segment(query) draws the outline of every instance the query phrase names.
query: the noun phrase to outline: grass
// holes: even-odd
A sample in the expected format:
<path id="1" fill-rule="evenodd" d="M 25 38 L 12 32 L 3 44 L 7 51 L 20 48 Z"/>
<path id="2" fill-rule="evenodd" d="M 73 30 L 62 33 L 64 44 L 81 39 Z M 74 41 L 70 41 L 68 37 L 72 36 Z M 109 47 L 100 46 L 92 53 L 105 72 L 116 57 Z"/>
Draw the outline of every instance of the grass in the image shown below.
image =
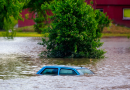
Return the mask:
<path id="1" fill-rule="evenodd" d="M 126 37 L 130 36 L 130 28 L 127 27 L 114 24 L 112 24 L 110 28 L 105 27 L 103 31 L 103 37 Z M 34 32 L 35 30 L 34 31 L 34 26 L 25 26 L 27 27 L 22 27 L 16 28 L 17 34 L 16 32 L 16 37 L 48 37 L 49 33 L 41 34 L 36 33 L 38 32 Z M 0 37 L 2 37 L 2 33 L 4 32 L 0 31 Z"/>
<path id="2" fill-rule="evenodd" d="M 49 34 L 47 33 L 43 34 L 39 34 L 36 32 L 16 32 L 16 37 L 48 37 Z M 0 32 L 0 37 L 3 37 L 3 33 L 7 33 L 3 31 Z"/>
<path id="3" fill-rule="evenodd" d="M 41 37 L 42 35 L 43 34 L 39 34 L 36 32 L 17 32 L 16 35 L 16 37 Z"/>
<path id="4" fill-rule="evenodd" d="M 120 34 L 126 34 L 130 33 L 130 28 L 127 27 L 114 24 L 112 24 L 110 28 L 105 27 L 103 31 L 103 33 L 107 33 Z"/>
<path id="5" fill-rule="evenodd" d="M 130 37 L 130 33 L 128 34 L 119 34 L 107 33 L 103 33 L 102 37 Z"/>
<path id="6" fill-rule="evenodd" d="M 35 30 L 34 31 L 34 26 L 33 25 L 31 26 L 22 27 L 16 28 L 17 33 L 18 32 L 34 32 Z"/>
<path id="7" fill-rule="evenodd" d="M 16 37 L 48 37 L 49 34 L 47 33 L 43 34 L 39 34 L 36 32 L 17 32 L 16 35 Z"/>
<path id="8" fill-rule="evenodd" d="M 110 28 L 105 27 L 103 31 L 103 37 L 126 37 L 130 36 L 130 28 L 123 26 L 118 25 L 116 24 L 112 24 Z"/>
<path id="9" fill-rule="evenodd" d="M 43 34 L 39 34 L 36 32 L 16 32 L 16 37 L 48 37 L 49 34 L 47 33 Z M 6 33 L 3 31 L 0 32 L 0 37 L 3 37 L 3 33 Z"/>

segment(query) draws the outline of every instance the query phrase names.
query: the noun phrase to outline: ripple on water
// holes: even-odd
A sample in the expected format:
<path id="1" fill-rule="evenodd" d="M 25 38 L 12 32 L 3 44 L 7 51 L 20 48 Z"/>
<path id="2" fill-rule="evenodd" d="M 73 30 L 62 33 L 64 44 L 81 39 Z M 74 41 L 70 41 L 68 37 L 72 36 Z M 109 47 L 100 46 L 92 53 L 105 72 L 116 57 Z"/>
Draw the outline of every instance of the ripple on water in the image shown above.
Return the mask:
<path id="1" fill-rule="evenodd" d="M 92 90 L 110 90 L 115 89 L 120 90 L 124 89 L 129 90 L 130 80 L 130 41 L 126 38 L 110 38 L 100 40 L 104 42 L 104 44 L 101 48 L 105 49 L 107 52 L 105 55 L 107 58 L 101 60 L 91 59 L 84 59 L 86 58 L 78 59 L 71 59 L 51 58 L 39 58 L 38 55 L 41 51 L 45 49 L 44 47 L 37 44 L 37 43 L 42 41 L 38 38 L 16 38 L 15 40 L 11 41 L 4 40 L 0 38 L 0 88 L 3 90 L 12 90 L 12 88 L 17 90 L 37 90 L 46 89 L 50 90 L 55 89 L 64 90 L 62 89 L 69 90 L 75 89 L 80 90 L 87 90 L 85 89 Z M 96 73 L 96 75 L 92 76 L 82 76 L 78 77 L 72 76 L 73 77 L 63 76 L 54 76 L 56 77 L 48 76 L 37 76 L 33 77 L 38 70 L 42 67 L 46 65 L 53 65 L 51 64 L 56 64 L 61 65 L 65 64 L 66 65 L 70 65 L 83 66 L 88 67 Z M 10 79 L 8 80 L 3 80 L 5 79 Z M 16 79 L 11 79 L 14 78 Z M 24 78 L 26 79 L 21 79 Z"/>

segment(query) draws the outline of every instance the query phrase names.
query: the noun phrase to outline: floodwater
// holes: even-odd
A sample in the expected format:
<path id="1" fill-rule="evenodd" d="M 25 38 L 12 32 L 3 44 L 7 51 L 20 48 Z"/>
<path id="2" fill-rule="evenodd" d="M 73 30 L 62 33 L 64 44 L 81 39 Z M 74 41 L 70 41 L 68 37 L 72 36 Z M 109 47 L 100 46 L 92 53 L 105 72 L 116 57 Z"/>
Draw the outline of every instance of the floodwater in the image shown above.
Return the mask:
<path id="1" fill-rule="evenodd" d="M 47 48 L 37 44 L 37 43 L 41 42 L 41 38 L 37 37 L 17 37 L 13 40 L 7 40 L 1 37 L 0 40 L 0 90 L 130 90 L 130 39 L 124 38 L 104 38 L 100 40 L 105 43 L 103 45 L 101 48 L 106 50 L 107 51 L 105 55 L 107 57 L 103 59 L 88 59 L 84 58 L 80 59 L 78 58 L 74 59 L 70 58 L 71 59 L 53 58 L 39 58 L 39 56 L 38 56 L 40 52 L 46 49 Z M 82 66 L 86 67 L 90 69 L 96 73 L 95 75 L 91 76 L 40 76 L 36 76 L 36 74 L 35 73 L 42 67 L 46 65 L 65 65 Z"/>

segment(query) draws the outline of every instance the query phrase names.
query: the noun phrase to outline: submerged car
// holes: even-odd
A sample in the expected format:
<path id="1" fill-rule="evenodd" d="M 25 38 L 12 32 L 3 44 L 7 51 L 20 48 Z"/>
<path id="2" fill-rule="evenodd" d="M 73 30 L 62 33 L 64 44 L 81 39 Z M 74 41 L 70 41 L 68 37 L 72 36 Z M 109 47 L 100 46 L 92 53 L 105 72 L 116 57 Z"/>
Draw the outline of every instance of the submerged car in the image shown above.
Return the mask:
<path id="1" fill-rule="evenodd" d="M 90 74 L 94 74 L 92 71 L 87 68 L 83 67 L 68 66 L 62 65 L 58 65 L 56 66 L 45 66 L 39 70 L 36 74 L 41 75 L 81 75 Z"/>

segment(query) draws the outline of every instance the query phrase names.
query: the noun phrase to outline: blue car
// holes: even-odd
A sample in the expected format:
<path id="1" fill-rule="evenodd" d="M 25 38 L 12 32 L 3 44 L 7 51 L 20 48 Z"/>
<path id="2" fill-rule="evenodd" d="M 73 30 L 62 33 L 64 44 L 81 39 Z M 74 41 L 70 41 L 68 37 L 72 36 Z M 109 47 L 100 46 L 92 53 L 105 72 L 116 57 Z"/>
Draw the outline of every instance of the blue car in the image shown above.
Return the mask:
<path id="1" fill-rule="evenodd" d="M 81 75 L 90 74 L 94 74 L 92 71 L 87 68 L 83 67 L 79 67 L 69 66 L 62 65 L 59 65 L 55 66 L 45 66 L 39 70 L 36 74 L 41 75 Z"/>

